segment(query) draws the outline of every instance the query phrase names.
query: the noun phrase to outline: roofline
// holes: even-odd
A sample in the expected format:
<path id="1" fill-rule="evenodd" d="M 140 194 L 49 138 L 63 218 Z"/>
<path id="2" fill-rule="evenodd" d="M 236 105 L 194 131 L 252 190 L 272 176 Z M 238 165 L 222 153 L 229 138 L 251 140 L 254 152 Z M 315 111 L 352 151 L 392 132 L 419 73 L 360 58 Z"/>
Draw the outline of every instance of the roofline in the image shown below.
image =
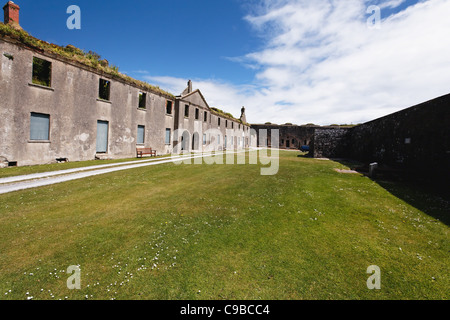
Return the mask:
<path id="1" fill-rule="evenodd" d="M 197 89 L 183 96 L 177 96 L 176 99 L 182 100 L 187 97 L 193 95 L 195 93 L 199 93 L 201 97 L 206 105 L 208 109 L 208 110 L 212 110 L 211 109 L 205 98 L 199 89 Z"/>
<path id="2" fill-rule="evenodd" d="M 230 117 L 222 114 L 216 111 L 212 108 L 210 107 L 205 98 L 201 92 L 200 89 L 197 89 L 183 96 L 181 95 L 176 97 L 177 100 L 184 100 L 185 98 L 190 96 L 198 92 L 206 105 L 208 110 L 213 114 L 222 118 L 228 119 L 247 126 L 250 126 L 250 124 L 242 122 L 241 120 L 234 117 Z"/>
<path id="3" fill-rule="evenodd" d="M 57 53 L 46 50 L 23 42 L 21 40 L 11 36 L 7 34 L 0 34 L 0 40 L 16 45 L 20 46 L 34 52 L 52 59 L 54 59 L 73 66 L 96 74 L 100 76 L 107 77 L 111 79 L 115 80 L 134 87 L 143 91 L 150 92 L 157 95 L 163 96 L 169 99 L 174 100 L 176 97 L 172 94 L 163 90 L 159 91 L 156 89 L 149 88 L 144 85 L 146 84 L 152 86 L 152 84 L 141 81 L 119 72 L 119 76 L 109 72 L 100 70 L 81 62 L 67 58 Z M 134 82 L 120 76 L 122 75 L 131 79 L 138 82 L 138 83 L 134 83 Z M 28 34 L 28 36 L 35 39 L 39 41 L 45 42 L 45 41 L 34 37 Z M 62 48 L 60 45 L 55 45 L 57 46 Z M 142 82 L 142 85 L 138 84 Z M 4 24 L 0 22 L 0 24 Z"/>

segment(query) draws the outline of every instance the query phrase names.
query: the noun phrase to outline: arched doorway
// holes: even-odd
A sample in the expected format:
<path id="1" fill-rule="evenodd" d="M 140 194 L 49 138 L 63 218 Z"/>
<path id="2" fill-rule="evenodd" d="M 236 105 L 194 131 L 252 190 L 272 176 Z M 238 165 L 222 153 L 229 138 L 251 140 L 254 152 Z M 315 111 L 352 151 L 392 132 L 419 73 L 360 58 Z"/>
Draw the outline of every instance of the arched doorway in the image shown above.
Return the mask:
<path id="1" fill-rule="evenodd" d="M 182 153 L 184 151 L 189 152 L 189 148 L 190 142 L 189 144 L 190 136 L 188 131 L 184 131 L 181 137 L 181 149 Z"/>

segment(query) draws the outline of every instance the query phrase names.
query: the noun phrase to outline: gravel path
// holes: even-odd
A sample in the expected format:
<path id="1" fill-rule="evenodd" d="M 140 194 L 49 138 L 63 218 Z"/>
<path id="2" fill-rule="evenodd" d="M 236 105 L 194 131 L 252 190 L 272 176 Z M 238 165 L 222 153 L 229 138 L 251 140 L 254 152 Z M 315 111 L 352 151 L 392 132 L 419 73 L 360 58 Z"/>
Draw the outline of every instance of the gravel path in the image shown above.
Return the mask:
<path id="1" fill-rule="evenodd" d="M 0 194 L 3 194 L 26 189 L 50 185 L 73 180 L 119 171 L 155 165 L 167 163 L 173 163 L 188 159 L 193 159 L 203 157 L 208 157 L 214 154 L 209 153 L 205 153 L 207 154 L 184 156 L 180 156 L 147 160 L 132 161 L 126 162 L 78 168 L 26 175 L 4 178 L 0 179 Z M 215 153 L 214 155 L 219 155 L 225 153 Z"/>

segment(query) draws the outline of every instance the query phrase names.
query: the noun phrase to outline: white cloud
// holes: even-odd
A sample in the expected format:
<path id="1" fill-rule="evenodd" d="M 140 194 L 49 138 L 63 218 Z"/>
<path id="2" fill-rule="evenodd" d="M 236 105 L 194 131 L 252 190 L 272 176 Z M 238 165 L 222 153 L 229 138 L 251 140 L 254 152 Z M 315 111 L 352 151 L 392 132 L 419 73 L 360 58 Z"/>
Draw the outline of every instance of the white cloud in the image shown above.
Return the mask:
<path id="1" fill-rule="evenodd" d="M 237 86 L 226 82 L 204 79 L 194 79 L 194 85 L 201 90 L 210 105 L 226 110 L 238 116 L 241 105 L 246 106 L 248 120 L 253 123 L 269 122 L 280 123 L 290 122 L 300 124 L 312 122 L 317 124 L 352 123 L 367 121 L 450 92 L 450 44 L 448 40 L 450 0 L 437 0 L 420 2 L 381 21 L 381 29 L 368 29 L 366 21 L 369 17 L 365 10 L 373 1 L 309 0 L 266 0 L 254 11 L 259 13 L 244 17 L 264 39 L 265 48 L 234 59 L 238 63 L 255 67 L 255 82 L 250 86 Z M 186 86 L 187 79 L 148 76 L 147 80 L 157 83 L 173 92 L 181 92 Z M 376 1 L 380 8 L 396 8 L 405 2 L 404 0 Z"/>
<path id="2" fill-rule="evenodd" d="M 258 95 L 258 88 L 250 85 L 244 86 L 235 86 L 229 83 L 206 79 L 207 80 L 197 79 L 193 78 L 193 90 L 200 89 L 207 102 L 210 107 L 216 107 L 232 114 L 236 117 L 239 118 L 242 106 L 249 105 L 251 99 Z M 181 93 L 187 86 L 188 79 L 172 77 L 145 76 L 144 79 L 149 82 L 158 84 L 162 88 L 177 95 Z"/>

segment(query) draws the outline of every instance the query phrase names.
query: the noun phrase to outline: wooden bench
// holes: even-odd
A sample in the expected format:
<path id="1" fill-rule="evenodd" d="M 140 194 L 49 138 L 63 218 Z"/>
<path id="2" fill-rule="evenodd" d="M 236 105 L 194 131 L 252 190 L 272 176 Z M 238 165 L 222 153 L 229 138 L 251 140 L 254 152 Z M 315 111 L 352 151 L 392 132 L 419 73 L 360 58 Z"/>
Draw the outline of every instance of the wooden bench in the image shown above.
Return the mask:
<path id="1" fill-rule="evenodd" d="M 141 158 L 145 155 L 148 155 L 156 157 L 157 156 L 156 151 L 157 150 L 152 150 L 152 148 L 137 148 L 136 150 L 137 154 L 137 158 Z"/>

